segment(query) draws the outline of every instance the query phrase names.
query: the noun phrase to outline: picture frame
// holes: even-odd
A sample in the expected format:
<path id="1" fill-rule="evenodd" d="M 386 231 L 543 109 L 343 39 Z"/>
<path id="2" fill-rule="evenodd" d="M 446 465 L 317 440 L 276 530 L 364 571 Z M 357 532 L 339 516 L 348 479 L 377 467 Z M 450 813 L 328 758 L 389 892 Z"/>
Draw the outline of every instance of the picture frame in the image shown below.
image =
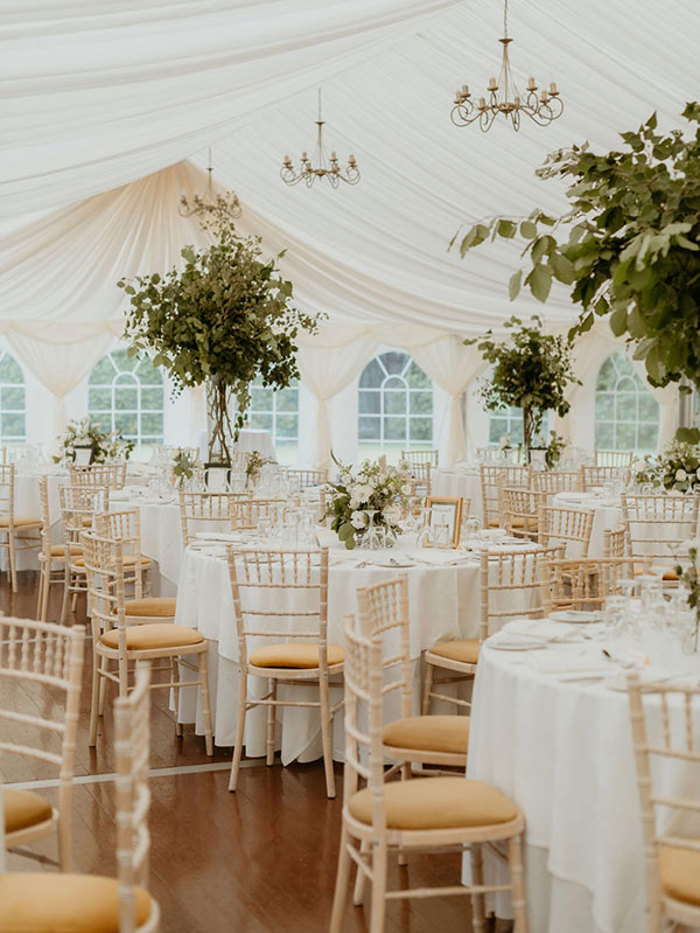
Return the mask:
<path id="1" fill-rule="evenodd" d="M 204 464 L 204 481 L 208 492 L 228 492 L 231 476 L 231 469 L 230 464 L 226 463 L 209 462 Z"/>
<path id="2" fill-rule="evenodd" d="M 73 445 L 74 454 L 73 457 L 73 461 L 76 466 L 89 466 L 92 462 L 93 452 L 92 445 Z"/>
<path id="3" fill-rule="evenodd" d="M 426 506 L 430 511 L 430 522 L 429 526 L 431 533 L 424 542 L 425 547 L 458 548 L 460 538 L 463 503 L 463 497 L 448 498 L 444 497 L 426 497 Z M 446 543 L 436 543 L 430 540 L 437 526 L 446 526 L 448 530 L 445 535 Z"/>

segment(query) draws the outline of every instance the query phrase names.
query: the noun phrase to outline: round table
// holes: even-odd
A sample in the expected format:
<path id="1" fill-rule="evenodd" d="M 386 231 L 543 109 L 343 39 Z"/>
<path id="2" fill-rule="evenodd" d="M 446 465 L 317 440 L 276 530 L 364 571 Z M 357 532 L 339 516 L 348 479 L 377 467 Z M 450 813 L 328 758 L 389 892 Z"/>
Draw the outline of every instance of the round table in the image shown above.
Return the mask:
<path id="1" fill-rule="evenodd" d="M 520 806 L 526 818 L 526 869 L 530 933 L 639 933 L 644 930 L 645 887 L 640 814 L 627 696 L 624 690 L 624 672 L 603 659 L 601 642 L 559 645 L 531 651 L 496 650 L 500 636 L 486 641 L 479 659 L 473 694 L 467 776 L 494 784 Z M 502 894 L 495 903 L 498 916 L 512 917 L 507 899 Z M 488 861 L 487 878 L 502 877 L 499 867 Z M 614 685 L 606 675 L 605 664 L 615 677 Z M 678 771 L 668 780 L 677 789 Z"/>
<path id="2" fill-rule="evenodd" d="M 121 511 L 138 509 L 140 513 L 141 545 L 142 553 L 154 562 L 153 583 L 153 595 L 172 596 L 176 594 L 183 551 L 182 531 L 179 504 L 176 498 L 160 498 L 148 495 L 136 496 L 129 495 L 131 490 L 113 491 L 110 496 L 110 510 Z"/>
<path id="3" fill-rule="evenodd" d="M 552 500 L 553 505 L 560 508 L 573 508 L 583 510 L 592 510 L 594 515 L 588 554 L 589 558 L 599 559 L 603 557 L 604 535 L 605 530 L 614 530 L 622 523 L 623 515 L 619 500 L 605 500 L 593 493 L 562 492 L 555 495 Z"/>
<path id="4" fill-rule="evenodd" d="M 470 500 L 469 514 L 473 515 L 483 522 L 483 514 L 481 482 L 479 469 L 474 467 L 466 467 L 462 469 L 436 469 L 433 474 L 431 495 L 438 497 L 461 497 L 466 500 Z"/>

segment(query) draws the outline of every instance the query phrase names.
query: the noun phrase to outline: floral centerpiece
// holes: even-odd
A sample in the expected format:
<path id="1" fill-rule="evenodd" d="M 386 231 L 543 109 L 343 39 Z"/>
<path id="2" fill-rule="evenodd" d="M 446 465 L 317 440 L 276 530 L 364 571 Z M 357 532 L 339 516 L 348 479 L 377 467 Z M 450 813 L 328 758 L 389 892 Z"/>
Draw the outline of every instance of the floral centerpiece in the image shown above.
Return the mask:
<path id="1" fill-rule="evenodd" d="M 263 466 L 275 463 L 272 459 L 263 457 L 259 451 L 253 450 L 247 456 L 245 472 L 246 476 L 246 485 L 255 484 L 259 478 Z"/>
<path id="2" fill-rule="evenodd" d="M 89 447 L 91 451 L 90 458 L 90 463 L 102 463 L 109 460 L 128 459 L 134 448 L 134 444 L 132 440 L 125 439 L 119 431 L 107 432 L 101 431 L 99 423 L 91 421 L 89 416 L 80 420 L 68 422 L 65 435 L 60 440 L 60 453 L 52 458 L 55 463 L 66 463 L 74 461 L 76 449 Z"/>
<path id="3" fill-rule="evenodd" d="M 194 475 L 195 470 L 199 464 L 197 456 L 187 450 L 179 447 L 177 452 L 173 459 L 173 474 L 179 488 L 183 487 L 186 480 L 190 480 Z"/>
<path id="4" fill-rule="evenodd" d="M 373 527 L 387 530 L 385 544 L 392 544 L 399 531 L 399 524 L 411 487 L 396 467 L 382 465 L 378 462 L 366 460 L 357 468 L 336 462 L 341 469 L 338 483 L 329 483 L 331 493 L 324 517 L 331 517 L 331 527 L 348 549 L 352 549 L 370 535 Z"/>
<path id="5" fill-rule="evenodd" d="M 698 635 L 700 628 L 699 608 L 700 604 L 700 569 L 698 559 L 700 552 L 700 538 L 685 541 L 682 547 L 687 554 L 687 558 L 681 558 L 682 562 L 675 567 L 675 573 L 679 580 L 679 585 L 685 588 L 687 595 L 687 601 L 689 608 L 695 611 L 695 620 L 693 645 L 696 652 L 698 648 Z"/>
<path id="6" fill-rule="evenodd" d="M 649 484 L 664 490 L 684 493 L 700 491 L 700 447 L 680 441 L 673 441 L 659 457 L 647 456 L 631 465 L 633 480 L 638 484 Z"/>

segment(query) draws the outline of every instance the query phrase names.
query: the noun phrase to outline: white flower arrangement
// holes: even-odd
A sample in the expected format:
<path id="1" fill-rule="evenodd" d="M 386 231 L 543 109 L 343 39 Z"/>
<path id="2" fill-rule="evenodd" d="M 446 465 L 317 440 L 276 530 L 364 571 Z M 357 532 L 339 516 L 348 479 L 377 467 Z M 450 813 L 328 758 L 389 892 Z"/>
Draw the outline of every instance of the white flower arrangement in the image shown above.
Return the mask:
<path id="1" fill-rule="evenodd" d="M 370 526 L 372 520 L 369 513 L 374 512 L 373 522 L 374 526 L 383 526 L 395 535 L 399 530 L 399 523 L 406 498 L 412 489 L 398 469 L 382 466 L 377 462 L 365 460 L 357 469 L 336 462 L 340 468 L 338 483 L 330 483 L 331 493 L 324 517 L 331 517 L 331 527 L 348 549 L 354 548 Z"/>
<path id="2" fill-rule="evenodd" d="M 639 484 L 649 484 L 664 490 L 684 493 L 693 492 L 700 492 L 700 448 L 683 442 L 674 441 L 665 450 L 663 454 L 657 457 L 647 456 L 633 463 L 631 470 L 634 481 Z"/>

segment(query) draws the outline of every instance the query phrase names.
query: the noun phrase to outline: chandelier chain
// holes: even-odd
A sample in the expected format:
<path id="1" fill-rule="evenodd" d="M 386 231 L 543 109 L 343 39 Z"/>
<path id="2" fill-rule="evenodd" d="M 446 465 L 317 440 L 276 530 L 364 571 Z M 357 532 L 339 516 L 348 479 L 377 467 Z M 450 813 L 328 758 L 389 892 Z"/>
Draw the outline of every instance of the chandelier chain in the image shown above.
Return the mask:
<path id="1" fill-rule="evenodd" d="M 508 38 L 508 0 L 504 0 L 504 38 Z"/>

